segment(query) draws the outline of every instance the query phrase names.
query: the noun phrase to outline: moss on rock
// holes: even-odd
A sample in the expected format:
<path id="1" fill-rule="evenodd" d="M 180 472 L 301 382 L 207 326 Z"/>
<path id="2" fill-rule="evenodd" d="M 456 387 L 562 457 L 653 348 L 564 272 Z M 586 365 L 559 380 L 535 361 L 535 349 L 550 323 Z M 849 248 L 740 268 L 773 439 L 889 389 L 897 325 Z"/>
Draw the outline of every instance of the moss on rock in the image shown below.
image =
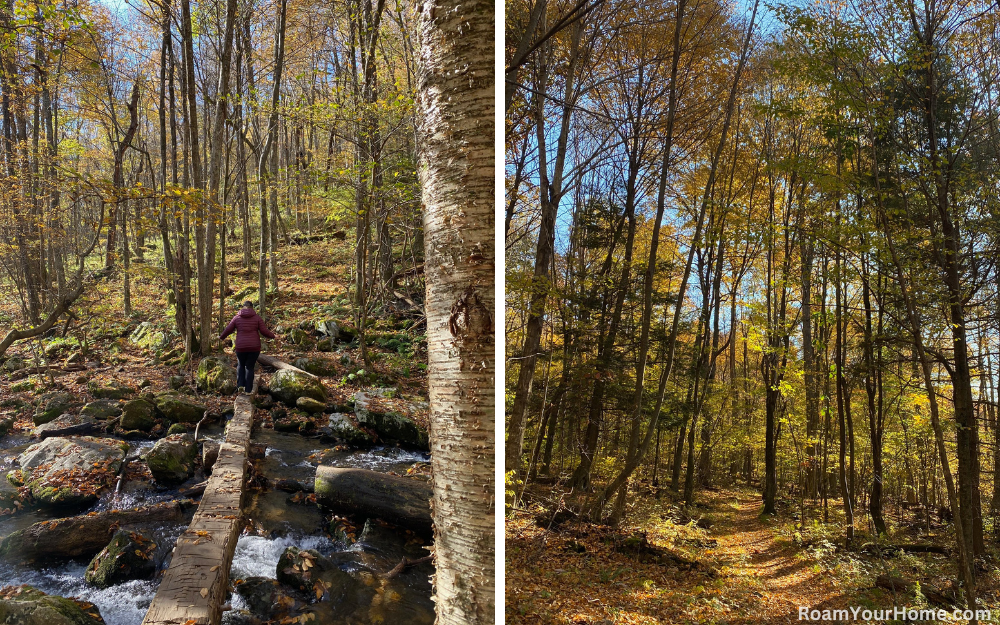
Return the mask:
<path id="1" fill-rule="evenodd" d="M 155 398 L 155 403 L 157 407 L 164 415 L 168 419 L 175 422 L 196 423 L 203 417 L 206 410 L 205 406 L 196 402 L 188 397 L 173 391 L 169 391 L 158 394 Z"/>
<path id="2" fill-rule="evenodd" d="M 271 377 L 270 390 L 272 396 L 290 406 L 295 406 L 299 397 L 309 397 L 325 404 L 327 397 L 326 391 L 320 380 L 293 370 L 285 369 L 280 369 Z"/>
<path id="3" fill-rule="evenodd" d="M 152 430 L 155 425 L 155 421 L 157 409 L 155 405 L 143 399 L 137 399 L 127 402 L 122 408 L 122 413 L 121 428 L 126 431 L 137 430 L 144 432 L 148 432 Z"/>
<path id="4" fill-rule="evenodd" d="M 194 474 L 194 466 L 197 455 L 197 447 L 193 435 L 185 433 L 169 435 L 158 441 L 146 456 L 146 463 L 157 482 L 164 484 L 181 484 Z"/>
<path id="5" fill-rule="evenodd" d="M 213 356 L 203 358 L 199 364 L 196 374 L 197 385 L 200 389 L 207 392 L 215 392 L 225 395 L 235 393 L 237 386 L 237 372 L 224 358 Z"/>
<path id="6" fill-rule="evenodd" d="M 29 585 L 0 589 L 0 623 L 23 625 L 104 625 L 105 623 L 97 607 L 90 603 L 68 598 L 47 594 Z"/>
<path id="7" fill-rule="evenodd" d="M 114 536 L 108 545 L 92 559 L 85 573 L 85 581 L 99 588 L 105 588 L 124 581 L 151 577 L 156 569 L 154 557 L 157 545 L 150 539 L 135 531 L 120 530 Z"/>

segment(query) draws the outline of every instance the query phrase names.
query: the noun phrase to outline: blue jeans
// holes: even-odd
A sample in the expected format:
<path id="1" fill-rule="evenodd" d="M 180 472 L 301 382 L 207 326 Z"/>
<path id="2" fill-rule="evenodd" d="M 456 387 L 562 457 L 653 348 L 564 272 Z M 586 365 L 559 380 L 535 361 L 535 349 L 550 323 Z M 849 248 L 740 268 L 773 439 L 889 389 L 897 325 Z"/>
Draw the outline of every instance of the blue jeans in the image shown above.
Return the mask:
<path id="1" fill-rule="evenodd" d="M 237 352 L 236 355 L 238 360 L 237 375 L 237 386 L 245 389 L 248 394 L 252 390 L 254 379 L 254 370 L 256 362 L 260 352 Z"/>

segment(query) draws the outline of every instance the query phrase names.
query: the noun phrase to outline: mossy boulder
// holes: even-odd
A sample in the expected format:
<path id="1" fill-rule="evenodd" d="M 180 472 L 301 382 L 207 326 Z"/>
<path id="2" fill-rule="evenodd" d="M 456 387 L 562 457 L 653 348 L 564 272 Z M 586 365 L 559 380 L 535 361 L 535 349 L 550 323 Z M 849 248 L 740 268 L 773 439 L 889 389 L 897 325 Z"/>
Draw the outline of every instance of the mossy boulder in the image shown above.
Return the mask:
<path id="1" fill-rule="evenodd" d="M 16 487 L 7 480 L 0 480 L 0 511 L 12 511 L 16 509 L 18 504 L 22 499 Z"/>
<path id="2" fill-rule="evenodd" d="M 71 598 L 47 594 L 29 585 L 7 587 L 0 591 L 0 623 L 12 625 L 106 625 L 97 607 L 90 603 Z"/>
<path id="3" fill-rule="evenodd" d="M 86 404 L 81 410 L 81 414 L 91 416 L 95 419 L 100 420 L 104 420 L 117 417 L 121 415 L 123 411 L 118 401 L 105 399 L 99 399 Z"/>
<path id="4" fill-rule="evenodd" d="M 292 328 L 288 333 L 288 337 L 289 341 L 296 345 L 303 346 L 310 344 L 311 339 L 307 332 L 299 328 Z"/>
<path id="5" fill-rule="evenodd" d="M 337 375 L 337 368 L 333 363 L 323 358 L 298 358 L 291 363 L 296 367 L 314 375 L 326 377 Z"/>
<path id="6" fill-rule="evenodd" d="M 201 420 L 206 410 L 205 406 L 182 394 L 172 391 L 167 391 L 155 396 L 155 405 L 165 417 L 171 421 L 189 423 L 195 423 Z"/>
<path id="7" fill-rule="evenodd" d="M 181 484 L 193 476 L 197 452 L 197 445 L 193 436 L 189 433 L 169 435 L 159 440 L 146 455 L 146 463 L 155 480 L 159 483 L 167 485 Z"/>
<path id="8" fill-rule="evenodd" d="M 423 450 L 429 450 L 429 440 L 427 431 L 414 421 L 383 401 L 389 393 L 373 392 L 359 392 L 354 395 L 355 415 L 359 425 L 373 429 L 382 441 L 396 443 Z M 418 410 L 423 408 L 414 402 L 410 402 L 409 407 L 413 410 Z"/>
<path id="9" fill-rule="evenodd" d="M 323 337 L 317 341 L 316 346 L 316 350 L 322 352 L 330 352 L 334 351 L 334 346 L 335 340 L 329 337 Z"/>
<path id="10" fill-rule="evenodd" d="M 21 355 L 13 355 L 5 360 L 3 364 L 3 369 L 9 372 L 14 372 L 23 369 L 27 366 L 27 361 Z"/>
<path id="11" fill-rule="evenodd" d="M 14 429 L 15 418 L 11 416 L 11 417 L 0 418 L 0 436 L 4 436 L 10 433 Z"/>
<path id="12" fill-rule="evenodd" d="M 156 424 L 155 420 L 157 415 L 157 407 L 145 399 L 135 399 L 124 404 L 122 411 L 121 428 L 126 431 L 137 430 L 144 432 L 150 432 Z"/>
<path id="13" fill-rule="evenodd" d="M 226 396 L 235 392 L 237 387 L 237 371 L 224 358 L 211 356 L 203 359 L 199 364 L 196 374 L 196 378 L 199 389 L 206 392 L 216 392 Z"/>
<path id="14" fill-rule="evenodd" d="M 372 437 L 366 432 L 358 427 L 354 422 L 350 415 L 342 413 L 334 413 L 330 415 L 328 425 L 321 430 L 324 440 L 329 439 L 334 439 L 345 442 L 352 445 L 367 445 L 373 443 Z"/>
<path id="15" fill-rule="evenodd" d="M 167 433 L 168 435 L 177 434 L 182 434 L 187 432 L 188 428 L 185 424 L 179 423 L 174 423 L 168 428 Z"/>
<path id="16" fill-rule="evenodd" d="M 135 389 L 116 381 L 112 381 L 105 386 L 100 386 L 91 382 L 88 389 L 91 395 L 96 398 L 115 399 L 125 399 L 132 396 L 135 392 Z"/>
<path id="17" fill-rule="evenodd" d="M 296 408 L 310 414 L 315 414 L 322 413 L 325 408 L 325 404 L 309 397 L 299 397 L 296 402 Z"/>
<path id="18" fill-rule="evenodd" d="M 99 588 L 105 588 L 125 581 L 152 577 L 156 570 L 156 565 L 154 557 L 157 546 L 152 540 L 135 531 L 120 530 L 114 536 L 109 544 L 91 560 L 85 573 L 86 582 Z"/>
<path id="19" fill-rule="evenodd" d="M 280 369 L 271 377 L 270 392 L 272 396 L 290 406 L 295 406 L 299 397 L 309 397 L 317 401 L 325 403 L 327 399 L 326 391 L 320 380 L 293 370 L 285 369 Z"/>
<path id="20" fill-rule="evenodd" d="M 20 469 L 7 475 L 10 482 L 16 485 L 23 484 L 40 504 L 49 506 L 86 504 L 97 500 L 101 492 L 115 483 L 118 471 L 129 447 L 127 443 L 113 439 L 80 436 L 76 437 L 50 437 L 27 448 L 17 459 Z"/>
<path id="21" fill-rule="evenodd" d="M 74 408 L 79 405 L 74 394 L 63 392 L 51 392 L 41 395 L 39 403 L 39 408 L 33 417 L 33 421 L 36 426 L 52 421 L 64 413 Z"/>

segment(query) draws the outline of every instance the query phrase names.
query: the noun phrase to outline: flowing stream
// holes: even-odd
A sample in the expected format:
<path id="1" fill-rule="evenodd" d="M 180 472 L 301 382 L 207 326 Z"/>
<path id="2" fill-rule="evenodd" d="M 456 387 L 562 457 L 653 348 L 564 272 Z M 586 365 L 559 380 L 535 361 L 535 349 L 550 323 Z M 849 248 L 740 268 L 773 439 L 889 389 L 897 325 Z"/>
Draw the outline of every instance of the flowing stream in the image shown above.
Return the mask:
<path id="1" fill-rule="evenodd" d="M 332 540 L 327 532 L 328 517 L 314 503 L 294 503 L 292 493 L 269 489 L 252 493 L 248 513 L 250 524 L 237 543 L 230 580 L 252 577 L 275 578 L 278 559 L 288 546 L 316 550 L 327 556 L 335 556 L 343 570 L 362 568 L 385 574 L 406 555 L 413 560 L 415 547 L 404 535 L 379 527 L 371 540 L 350 545 Z M 100 590 L 84 582 L 84 573 L 90 558 L 86 558 L 22 565 L 0 560 L 0 586 L 30 584 L 49 594 L 75 597 L 96 604 L 107 625 L 140 625 L 156 591 L 159 580 L 134 580 Z M 258 463 L 257 471 L 270 480 L 288 479 L 311 484 L 318 464 L 405 474 L 416 463 L 428 463 L 428 454 L 380 446 L 366 451 L 335 451 L 314 438 L 262 429 L 253 438 L 254 443 L 266 445 L 264 460 Z M 338 606 L 327 600 L 310 606 L 318 624 L 361 624 L 373 622 L 433 623 L 433 607 L 429 575 L 434 571 L 428 563 L 407 570 L 392 581 L 388 593 L 394 600 L 388 615 L 384 606 L 360 607 L 349 616 L 338 614 Z M 78 513 L 111 509 L 125 509 L 179 498 L 178 490 L 158 488 L 144 482 L 126 481 L 118 493 L 107 492 L 96 504 Z M 170 554 L 178 536 L 187 528 L 186 523 L 142 529 L 158 544 L 157 557 L 160 572 L 168 566 Z M 4 478 L 17 455 L 32 443 L 26 436 L 10 436 L 0 440 L 0 479 Z M 39 521 L 63 515 L 37 510 L 0 518 L 0 537 Z M 242 623 L 247 615 L 244 602 L 234 592 L 231 603 L 233 609 L 225 614 L 223 622 L 232 625 Z M 129 441 L 132 446 L 128 457 L 135 457 L 151 448 L 154 441 Z M 223 431 L 217 426 L 203 433 L 200 439 L 218 439 Z"/>

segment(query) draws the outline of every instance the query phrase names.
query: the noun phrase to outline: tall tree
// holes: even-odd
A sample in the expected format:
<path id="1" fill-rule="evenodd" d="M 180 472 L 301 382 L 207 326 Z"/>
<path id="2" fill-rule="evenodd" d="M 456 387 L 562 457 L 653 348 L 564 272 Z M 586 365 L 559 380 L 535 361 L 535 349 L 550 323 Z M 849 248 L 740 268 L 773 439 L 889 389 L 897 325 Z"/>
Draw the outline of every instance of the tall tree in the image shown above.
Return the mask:
<path id="1" fill-rule="evenodd" d="M 426 302 L 428 339 L 432 464 L 434 477 L 435 561 L 435 596 L 438 624 L 493 624 L 495 615 L 494 484 L 495 448 L 494 422 L 495 338 L 494 325 L 494 106 L 493 4 L 485 1 L 427 0 L 420 4 L 418 108 L 421 112 L 419 173 L 423 191 L 427 291 Z"/>

